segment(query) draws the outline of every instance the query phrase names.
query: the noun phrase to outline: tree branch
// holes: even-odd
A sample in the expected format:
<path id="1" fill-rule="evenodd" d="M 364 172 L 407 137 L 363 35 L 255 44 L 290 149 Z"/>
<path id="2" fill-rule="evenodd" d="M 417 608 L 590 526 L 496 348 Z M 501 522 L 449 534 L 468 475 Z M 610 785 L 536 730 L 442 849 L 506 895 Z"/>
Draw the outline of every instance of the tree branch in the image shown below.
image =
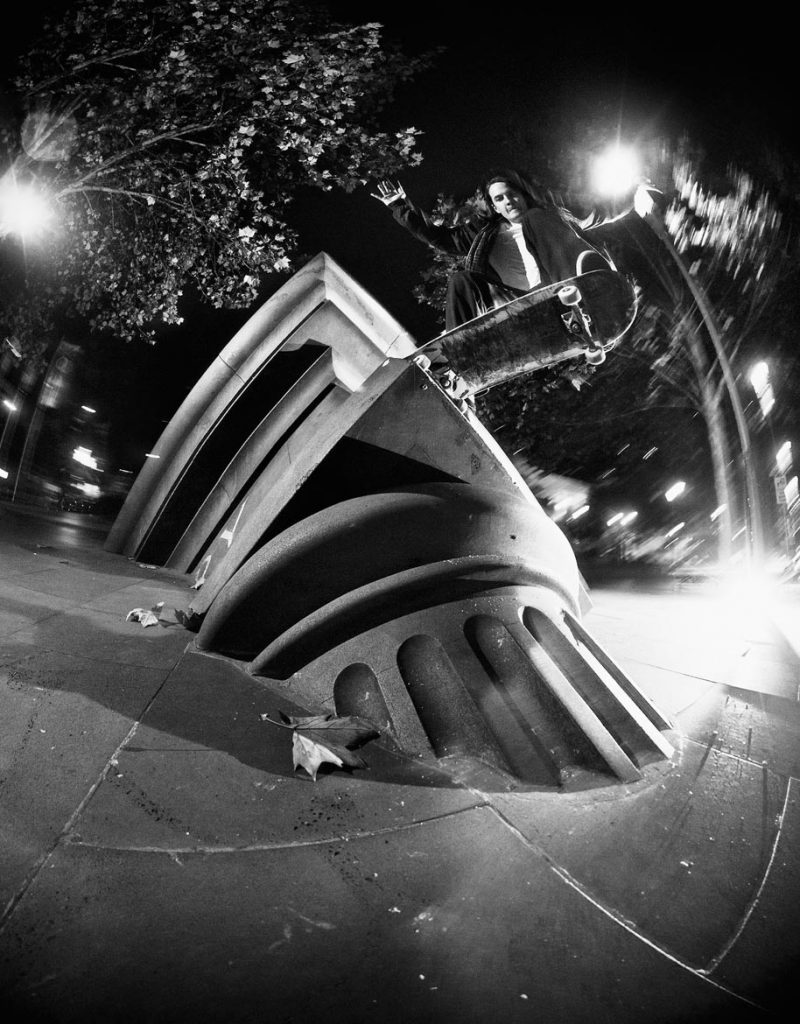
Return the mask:
<path id="1" fill-rule="evenodd" d="M 181 140 L 190 144 L 192 140 L 184 139 L 183 136 L 196 132 L 206 131 L 214 127 L 219 123 L 218 119 L 205 124 L 197 124 L 189 126 L 185 130 L 166 132 L 154 136 L 110 158 L 89 172 L 72 185 L 58 193 L 58 197 L 81 190 L 85 185 L 89 181 L 132 156 L 142 152 L 160 142 Z M 203 143 L 193 143 L 199 145 Z"/>
<path id="2" fill-rule="evenodd" d="M 69 69 L 66 73 L 62 72 L 39 83 L 23 95 L 27 98 L 48 90 L 54 84 L 64 81 L 89 68 L 102 65 L 117 66 L 113 62 L 121 58 L 140 55 L 147 52 L 148 47 L 140 47 L 135 49 L 125 49 L 113 54 L 99 56 L 76 65 Z M 124 68 L 133 72 L 139 70 L 134 68 Z"/>

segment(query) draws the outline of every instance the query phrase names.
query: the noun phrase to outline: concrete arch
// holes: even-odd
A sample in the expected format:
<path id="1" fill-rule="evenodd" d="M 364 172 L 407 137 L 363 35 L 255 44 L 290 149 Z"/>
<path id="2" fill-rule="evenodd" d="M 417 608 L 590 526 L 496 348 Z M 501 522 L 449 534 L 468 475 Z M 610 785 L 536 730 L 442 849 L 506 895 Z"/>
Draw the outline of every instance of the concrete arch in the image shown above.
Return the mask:
<path id="1" fill-rule="evenodd" d="M 402 326 L 328 255 L 321 252 L 280 288 L 239 330 L 195 385 L 162 434 L 152 453 L 159 458 L 146 461 L 105 543 L 108 550 L 143 558 L 149 542 L 161 531 L 160 551 L 169 553 L 155 560 L 186 571 L 208 543 L 213 516 L 193 517 L 202 502 L 191 513 L 192 528 L 167 537 L 166 515 L 182 480 L 212 435 L 223 431 L 238 400 L 270 361 L 280 353 L 296 352 L 309 343 L 329 349 L 327 383 L 347 394 L 357 390 L 387 356 L 402 358 L 415 350 L 415 342 Z M 231 500 L 231 488 L 256 461 L 269 440 L 264 430 L 236 440 L 234 455 L 213 480 L 208 480 L 204 502 L 225 473 L 224 489 Z M 286 425 L 288 418 L 299 417 L 318 396 L 322 375 L 317 368 L 316 387 L 307 378 L 283 397 L 279 418 Z M 230 464 L 237 457 L 238 469 Z M 219 509 L 219 496 L 212 503 Z"/>

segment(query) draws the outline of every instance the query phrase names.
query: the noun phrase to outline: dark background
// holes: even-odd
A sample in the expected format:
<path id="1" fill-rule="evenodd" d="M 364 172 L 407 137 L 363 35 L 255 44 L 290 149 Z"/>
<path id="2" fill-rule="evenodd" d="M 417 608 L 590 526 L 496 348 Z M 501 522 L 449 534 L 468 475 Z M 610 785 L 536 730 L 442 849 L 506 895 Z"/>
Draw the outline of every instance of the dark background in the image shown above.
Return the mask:
<path id="1" fill-rule="evenodd" d="M 383 23 L 386 37 L 411 55 L 444 46 L 434 68 L 401 90 L 383 116 L 387 129 L 413 125 L 423 131 L 418 144 L 424 162 L 401 177 L 409 194 L 425 207 L 439 192 L 466 197 L 492 167 L 517 163 L 515 149 L 522 139 L 527 169 L 546 179 L 555 151 L 587 134 L 587 158 L 598 140 L 635 142 L 665 133 L 674 136 L 685 131 L 702 140 L 718 160 L 746 160 L 770 147 L 793 160 L 797 154 L 792 78 L 797 60 L 789 27 L 775 18 L 701 13 L 687 5 L 654 8 L 605 5 L 589 14 L 577 8 L 501 4 L 467 9 L 466 5 L 385 3 L 366 0 L 332 0 L 326 5 L 340 21 Z M 222 312 L 186 306 L 186 324 L 165 331 L 156 347 L 123 344 L 110 339 L 82 339 L 88 353 L 79 382 L 80 399 L 107 415 L 108 442 L 117 461 L 135 470 L 199 375 L 253 310 Z M 321 250 L 331 255 L 422 343 L 442 329 L 436 312 L 418 303 L 410 294 L 429 258 L 427 249 L 400 229 L 366 187 L 351 194 L 302 191 L 293 205 L 291 221 L 299 229 L 303 251 L 297 266 Z M 35 34 L 45 11 L 68 8 L 70 0 L 30 0 L 15 10 L 15 24 L 5 26 L 0 49 L 6 78 L 13 72 L 13 59 Z M 287 278 L 265 279 L 262 302 Z"/>

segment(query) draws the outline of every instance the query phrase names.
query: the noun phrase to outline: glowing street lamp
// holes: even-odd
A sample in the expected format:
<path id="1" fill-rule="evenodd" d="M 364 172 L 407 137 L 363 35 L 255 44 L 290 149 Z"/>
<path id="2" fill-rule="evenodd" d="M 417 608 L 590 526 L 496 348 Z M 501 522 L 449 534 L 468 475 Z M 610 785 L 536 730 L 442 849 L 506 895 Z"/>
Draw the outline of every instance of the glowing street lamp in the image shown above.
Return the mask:
<path id="1" fill-rule="evenodd" d="M 53 217 L 53 210 L 45 196 L 34 184 L 18 182 L 13 171 L 8 171 L 0 180 L 0 238 L 13 233 L 23 238 L 36 236 L 49 225 Z"/>
<path id="2" fill-rule="evenodd" d="M 641 180 L 641 172 L 638 155 L 632 147 L 622 145 L 618 143 L 596 158 L 592 167 L 593 187 L 600 193 L 616 199 L 633 189 Z"/>

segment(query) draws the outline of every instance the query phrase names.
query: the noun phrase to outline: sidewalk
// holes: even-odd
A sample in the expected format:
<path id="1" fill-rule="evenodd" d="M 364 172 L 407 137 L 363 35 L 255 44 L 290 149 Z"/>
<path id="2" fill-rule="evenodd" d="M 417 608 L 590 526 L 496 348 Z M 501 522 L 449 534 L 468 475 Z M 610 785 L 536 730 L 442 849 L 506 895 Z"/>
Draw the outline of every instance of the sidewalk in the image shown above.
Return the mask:
<path id="1" fill-rule="evenodd" d="M 613 1024 L 778 1020 L 800 950 L 800 807 L 796 802 L 800 763 L 799 656 L 763 608 L 728 605 L 694 590 L 595 586 L 585 626 L 675 724 L 673 760 L 653 766 L 641 782 L 570 793 L 476 786 L 469 763 L 409 761 L 383 740 L 364 746 L 365 770 L 321 770 L 316 782 L 292 767 L 290 733 L 261 718 L 299 712 L 280 685 L 251 677 L 235 662 L 195 652 L 190 635 L 168 613 L 189 606 L 192 578 L 107 553 L 101 546 L 108 525 L 74 514 L 43 515 L 0 505 L 0 889 L 0 1005 L 33 1022 L 312 1022 L 320 1019 L 374 1022 Z M 125 615 L 163 601 L 162 624 L 145 629 Z"/>

